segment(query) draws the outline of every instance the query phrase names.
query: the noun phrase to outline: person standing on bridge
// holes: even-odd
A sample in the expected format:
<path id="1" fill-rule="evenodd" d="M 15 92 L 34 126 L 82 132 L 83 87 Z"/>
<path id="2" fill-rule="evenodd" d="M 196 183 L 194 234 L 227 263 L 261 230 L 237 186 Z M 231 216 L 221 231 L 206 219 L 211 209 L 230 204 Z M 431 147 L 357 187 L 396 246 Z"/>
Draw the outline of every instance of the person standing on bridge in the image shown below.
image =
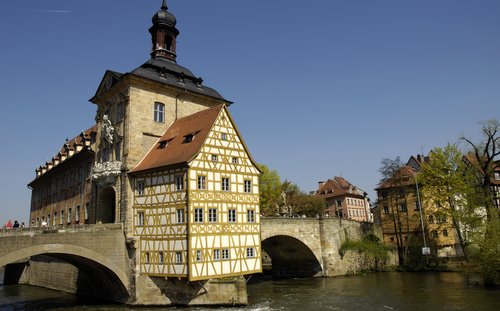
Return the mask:
<path id="1" fill-rule="evenodd" d="M 18 229 L 19 227 L 19 222 L 16 220 L 15 219 L 13 226 L 14 229 Z"/>

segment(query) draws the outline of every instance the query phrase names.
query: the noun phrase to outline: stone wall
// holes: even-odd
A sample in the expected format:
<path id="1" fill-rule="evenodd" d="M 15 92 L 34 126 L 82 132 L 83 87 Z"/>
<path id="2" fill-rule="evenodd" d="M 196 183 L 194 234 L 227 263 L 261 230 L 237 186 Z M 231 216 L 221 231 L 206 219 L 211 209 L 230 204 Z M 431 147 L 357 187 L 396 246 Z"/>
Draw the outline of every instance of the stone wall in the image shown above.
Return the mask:
<path id="1" fill-rule="evenodd" d="M 312 218 L 305 219 L 301 218 L 263 218 L 262 223 L 261 232 L 262 240 L 270 239 L 281 236 L 289 236 L 298 240 L 297 243 L 304 243 L 312 252 L 321 266 L 321 272 L 313 275 L 316 276 L 336 276 L 354 274 L 376 267 L 376 263 L 368 261 L 364 258 L 364 255 L 356 252 L 348 252 L 345 256 L 341 257 L 339 249 L 343 242 L 347 240 L 361 240 L 368 234 L 374 234 L 381 238 L 381 234 L 380 229 L 371 223 L 365 223 L 337 218 L 331 218 L 322 218 L 318 219 Z M 297 254 L 298 258 L 290 258 L 290 260 L 299 260 L 302 254 Z M 269 253 L 278 253 L 275 251 L 263 249 Z M 264 241 L 262 245 L 267 245 Z M 289 244 L 288 248 L 292 248 Z M 392 262 L 393 257 L 390 257 Z"/>
<path id="2" fill-rule="evenodd" d="M 248 302 L 246 288 L 246 282 L 243 277 L 239 277 L 223 279 L 212 279 L 208 281 L 204 281 L 188 283 L 185 279 L 154 277 L 139 275 L 136 278 L 137 299 L 134 304 L 141 305 L 178 305 L 182 306 L 225 305 L 246 305 Z"/>

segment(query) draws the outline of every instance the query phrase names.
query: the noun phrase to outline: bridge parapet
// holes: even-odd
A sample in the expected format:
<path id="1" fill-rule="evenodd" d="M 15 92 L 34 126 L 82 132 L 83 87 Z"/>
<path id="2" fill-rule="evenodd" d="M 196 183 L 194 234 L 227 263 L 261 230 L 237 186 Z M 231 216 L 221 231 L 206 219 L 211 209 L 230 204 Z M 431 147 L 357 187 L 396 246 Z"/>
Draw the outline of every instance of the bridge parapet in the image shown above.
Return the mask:
<path id="1" fill-rule="evenodd" d="M 0 237 L 16 236 L 27 235 L 32 236 L 36 234 L 61 233 L 89 232 L 95 232 L 107 230 L 119 230 L 123 231 L 123 224 L 119 223 L 120 224 L 86 224 L 54 226 L 40 227 L 30 227 L 14 229 L 0 229 Z"/>

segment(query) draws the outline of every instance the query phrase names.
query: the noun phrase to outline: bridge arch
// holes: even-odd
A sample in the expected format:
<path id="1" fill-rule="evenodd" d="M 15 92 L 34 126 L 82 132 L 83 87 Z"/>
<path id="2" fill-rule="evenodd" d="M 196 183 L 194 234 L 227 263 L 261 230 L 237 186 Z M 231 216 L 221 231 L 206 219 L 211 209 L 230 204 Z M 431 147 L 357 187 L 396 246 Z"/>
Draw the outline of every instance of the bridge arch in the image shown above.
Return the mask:
<path id="1" fill-rule="evenodd" d="M 96 281 L 94 285 L 98 286 L 98 290 L 104 290 L 98 296 L 106 298 L 106 292 L 112 292 L 114 297 L 120 297 L 125 302 L 130 296 L 129 287 L 130 289 L 130 279 L 126 272 L 116 265 L 113 261 L 94 251 L 80 246 L 65 244 L 44 244 L 25 247 L 8 253 L 0 257 L 0 267 L 21 261 L 24 259 L 41 255 L 46 255 L 68 262 L 84 272 Z"/>
<path id="2" fill-rule="evenodd" d="M 312 277 L 322 274 L 322 266 L 320 257 L 307 245 L 298 238 L 288 235 L 273 235 L 262 240 L 262 249 L 268 254 L 272 261 L 272 272 L 274 277 Z"/>

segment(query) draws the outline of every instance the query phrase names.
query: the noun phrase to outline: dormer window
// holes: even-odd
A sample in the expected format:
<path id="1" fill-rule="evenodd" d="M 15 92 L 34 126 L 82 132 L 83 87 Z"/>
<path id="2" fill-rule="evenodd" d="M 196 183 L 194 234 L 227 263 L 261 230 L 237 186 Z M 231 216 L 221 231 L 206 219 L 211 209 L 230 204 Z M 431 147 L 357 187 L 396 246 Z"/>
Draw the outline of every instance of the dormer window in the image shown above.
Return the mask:
<path id="1" fill-rule="evenodd" d="M 163 140 L 158 143 L 159 144 L 158 149 L 163 149 L 169 144 L 172 139 L 167 139 L 169 140 Z"/>
<path id="2" fill-rule="evenodd" d="M 189 143 L 194 140 L 195 136 L 198 132 L 194 132 L 196 133 L 192 133 L 184 136 L 184 140 L 183 143 Z"/>
<path id="3" fill-rule="evenodd" d="M 168 143 L 168 141 L 162 141 L 160 142 L 159 143 L 159 149 L 162 149 L 166 147 Z"/>

